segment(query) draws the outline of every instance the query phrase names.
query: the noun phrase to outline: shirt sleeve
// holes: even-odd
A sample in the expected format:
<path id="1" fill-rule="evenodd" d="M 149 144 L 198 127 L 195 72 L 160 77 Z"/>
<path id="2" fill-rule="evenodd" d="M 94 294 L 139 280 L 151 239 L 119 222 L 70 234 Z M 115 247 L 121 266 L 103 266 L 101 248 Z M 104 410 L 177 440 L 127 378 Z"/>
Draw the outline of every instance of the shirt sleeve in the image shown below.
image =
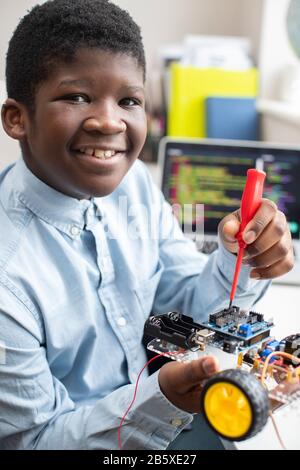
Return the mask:
<path id="1" fill-rule="evenodd" d="M 202 253 L 197 250 L 194 242 L 186 238 L 182 232 L 177 221 L 173 215 L 171 206 L 166 202 L 161 192 L 154 188 L 155 198 L 161 200 L 161 218 L 158 224 L 160 232 L 160 266 L 162 273 L 156 295 L 153 309 L 154 313 L 161 313 L 176 310 L 193 317 L 195 321 L 206 320 L 209 314 L 228 306 L 231 287 L 235 268 L 236 256 L 225 249 L 220 241 L 218 250 L 209 256 Z M 251 267 L 243 265 L 240 272 L 235 301 L 238 306 L 246 309 L 252 307 L 264 294 L 271 282 L 267 280 L 254 280 L 249 277 Z"/>
<path id="2" fill-rule="evenodd" d="M 90 406 L 76 406 L 70 397 L 63 383 L 53 376 L 49 367 L 43 336 L 35 320 L 22 302 L 1 286 L 0 291 L 0 378 L 1 387 L 0 402 L 0 450 L 15 449 L 104 449 L 109 450 L 118 449 L 118 430 L 121 420 L 133 398 L 135 384 L 125 385 Z M 168 401 L 160 390 L 157 373 L 140 381 L 136 400 L 124 423 L 121 432 L 122 449 L 165 449 L 168 445 L 192 419 L 191 415 L 180 410 Z"/>

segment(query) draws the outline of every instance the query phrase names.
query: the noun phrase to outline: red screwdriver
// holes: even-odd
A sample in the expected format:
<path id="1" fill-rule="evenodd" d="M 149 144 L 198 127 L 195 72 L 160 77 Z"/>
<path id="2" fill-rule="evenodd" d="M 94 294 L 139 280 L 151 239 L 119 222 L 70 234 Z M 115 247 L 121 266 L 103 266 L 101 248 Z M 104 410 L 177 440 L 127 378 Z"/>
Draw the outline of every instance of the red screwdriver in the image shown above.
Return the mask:
<path id="1" fill-rule="evenodd" d="M 266 175 L 264 171 L 253 169 L 248 169 L 246 183 L 243 193 L 241 205 L 241 222 L 239 231 L 236 236 L 239 246 L 239 250 L 236 263 L 234 276 L 230 296 L 229 309 L 232 305 L 235 294 L 245 248 L 247 244 L 244 241 L 242 237 L 244 229 L 254 216 L 261 204 L 262 200 L 264 182 Z"/>

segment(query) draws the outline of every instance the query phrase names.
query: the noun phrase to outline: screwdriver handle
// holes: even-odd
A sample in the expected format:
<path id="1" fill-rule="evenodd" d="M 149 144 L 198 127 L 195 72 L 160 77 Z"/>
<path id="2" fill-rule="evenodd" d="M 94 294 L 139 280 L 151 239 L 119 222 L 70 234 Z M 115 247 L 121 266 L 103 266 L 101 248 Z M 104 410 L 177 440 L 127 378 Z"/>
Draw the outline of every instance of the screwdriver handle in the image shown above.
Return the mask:
<path id="1" fill-rule="evenodd" d="M 239 252 L 237 257 L 233 281 L 230 294 L 230 299 L 229 308 L 231 307 L 234 299 L 243 257 L 246 244 L 242 238 L 243 232 L 248 223 L 252 220 L 254 216 L 261 204 L 263 192 L 264 183 L 266 175 L 262 170 L 250 169 L 247 172 L 247 177 L 241 203 L 241 222 L 239 231 L 236 236 L 239 246 Z"/>
<path id="2" fill-rule="evenodd" d="M 253 169 L 249 169 L 247 172 L 247 177 L 245 187 L 243 193 L 241 204 L 241 222 L 239 231 L 236 236 L 237 241 L 238 240 L 240 248 L 245 248 L 246 244 L 243 240 L 242 237 L 243 232 L 248 223 L 252 220 L 254 216 L 261 204 L 262 200 L 263 190 L 266 174 L 264 171 Z"/>

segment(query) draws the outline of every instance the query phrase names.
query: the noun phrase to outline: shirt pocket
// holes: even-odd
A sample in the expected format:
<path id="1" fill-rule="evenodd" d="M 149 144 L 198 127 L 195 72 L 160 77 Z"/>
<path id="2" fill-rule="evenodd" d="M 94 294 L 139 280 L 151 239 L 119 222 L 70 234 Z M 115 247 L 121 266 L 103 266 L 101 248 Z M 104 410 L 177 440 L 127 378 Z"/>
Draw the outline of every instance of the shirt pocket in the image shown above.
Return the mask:
<path id="1" fill-rule="evenodd" d="M 135 293 L 136 297 L 145 317 L 148 318 L 148 317 L 152 311 L 154 301 L 156 293 L 164 268 L 163 263 L 159 261 L 155 272 L 148 278 L 141 280 L 138 284 L 137 288 L 135 289 Z"/>

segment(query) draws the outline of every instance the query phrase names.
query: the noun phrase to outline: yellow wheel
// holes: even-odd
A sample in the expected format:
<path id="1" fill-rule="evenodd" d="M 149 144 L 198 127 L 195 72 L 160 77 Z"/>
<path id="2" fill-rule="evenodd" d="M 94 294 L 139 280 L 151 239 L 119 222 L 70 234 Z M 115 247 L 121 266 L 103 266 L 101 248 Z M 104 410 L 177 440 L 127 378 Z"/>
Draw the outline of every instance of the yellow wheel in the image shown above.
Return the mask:
<path id="1" fill-rule="evenodd" d="M 219 382 L 211 386 L 206 394 L 204 402 L 205 414 L 212 425 L 218 433 L 231 438 L 238 438 L 248 432 L 251 426 L 253 420 L 252 415 L 252 410 L 248 398 L 239 388 L 232 384 L 227 382 Z"/>
<path id="2" fill-rule="evenodd" d="M 265 389 L 254 376 L 244 371 L 237 369 L 223 371 L 207 381 L 202 393 L 201 400 L 202 410 L 207 421 L 214 431 L 226 439 L 239 441 L 253 436 L 263 428 L 268 418 L 269 406 L 268 395 Z"/>

